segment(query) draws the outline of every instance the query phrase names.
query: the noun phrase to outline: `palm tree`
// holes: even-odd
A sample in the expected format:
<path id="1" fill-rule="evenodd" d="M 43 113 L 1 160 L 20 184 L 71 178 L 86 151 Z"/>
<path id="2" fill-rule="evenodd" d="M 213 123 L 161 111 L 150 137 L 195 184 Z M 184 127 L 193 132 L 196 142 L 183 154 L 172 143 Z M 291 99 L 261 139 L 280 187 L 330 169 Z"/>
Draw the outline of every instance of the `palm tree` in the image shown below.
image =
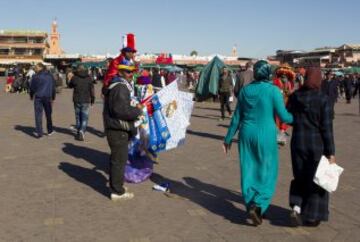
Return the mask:
<path id="1" fill-rule="evenodd" d="M 199 53 L 195 50 L 193 50 L 192 52 L 191 50 L 190 56 L 197 56 L 198 54 Z"/>

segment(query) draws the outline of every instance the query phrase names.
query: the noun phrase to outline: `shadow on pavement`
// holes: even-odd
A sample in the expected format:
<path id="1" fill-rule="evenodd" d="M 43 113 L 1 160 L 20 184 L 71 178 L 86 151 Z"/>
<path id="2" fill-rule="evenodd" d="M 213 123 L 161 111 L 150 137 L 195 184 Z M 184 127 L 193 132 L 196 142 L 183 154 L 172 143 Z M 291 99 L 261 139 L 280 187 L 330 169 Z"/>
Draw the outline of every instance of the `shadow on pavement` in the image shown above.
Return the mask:
<path id="1" fill-rule="evenodd" d="M 98 137 L 103 138 L 106 136 L 104 132 L 96 129 L 90 126 L 88 126 L 86 130 L 87 132 L 92 134 Z"/>
<path id="2" fill-rule="evenodd" d="M 184 183 L 166 178 L 154 172 L 150 178 L 154 183 L 160 184 L 164 182 L 170 182 L 170 187 L 171 193 L 181 197 L 189 200 L 201 206 L 211 212 L 218 215 L 223 217 L 233 223 L 246 225 L 253 226 L 247 222 L 247 213 L 244 211 L 236 207 L 231 203 L 234 202 L 243 203 L 241 196 L 236 192 L 221 188 L 210 184 L 204 183 L 194 178 L 186 177 L 184 179 L 185 183 Z"/>
<path id="3" fill-rule="evenodd" d="M 341 116 L 356 117 L 360 115 L 356 113 L 355 113 L 338 113 L 340 114 L 336 114 L 336 116 Z"/>
<path id="4" fill-rule="evenodd" d="M 64 153 L 78 159 L 82 159 L 88 162 L 94 166 L 93 170 L 99 170 L 108 173 L 109 165 L 109 154 L 98 150 L 86 147 L 73 144 L 69 143 L 64 143 L 64 147 L 62 149 Z"/>
<path id="5" fill-rule="evenodd" d="M 53 128 L 55 132 L 68 135 L 73 136 L 74 136 L 74 134 L 70 129 L 66 128 L 58 127 L 54 126 L 54 128 Z"/>
<path id="6" fill-rule="evenodd" d="M 229 125 L 219 124 L 216 126 L 220 127 L 227 128 L 227 129 L 231 126 Z"/>
<path id="7" fill-rule="evenodd" d="M 201 132 L 197 131 L 187 130 L 187 134 L 198 136 L 206 138 L 221 140 L 224 140 L 224 136 L 208 133 Z"/>
<path id="8" fill-rule="evenodd" d="M 109 156 L 107 153 L 103 152 L 90 148 L 76 145 L 69 143 L 64 143 L 64 147 L 62 149 L 64 153 L 78 159 L 82 159 L 88 162 L 94 166 L 93 168 L 87 168 L 66 162 L 61 162 L 58 168 L 76 180 L 94 189 L 94 190 L 107 197 L 109 197 L 110 192 L 107 186 L 107 178 L 102 172 L 108 173 L 108 164 Z"/>
<path id="9" fill-rule="evenodd" d="M 217 116 L 208 115 L 210 116 L 204 116 L 193 114 L 192 113 L 191 117 L 199 118 L 206 119 L 219 120 L 220 116 L 217 117 Z"/>
<path id="10" fill-rule="evenodd" d="M 110 193 L 108 188 L 107 185 L 107 178 L 102 174 L 94 169 L 85 168 L 80 166 L 76 165 L 66 162 L 61 162 L 58 167 L 58 168 L 71 177 L 77 181 L 86 185 L 90 187 L 101 194 L 107 197 L 109 197 Z"/>
<path id="11" fill-rule="evenodd" d="M 94 135 L 95 136 L 102 138 L 106 136 L 104 132 L 96 129 L 96 128 L 89 126 L 87 126 L 86 131 L 87 132 Z M 75 128 L 75 124 L 70 125 Z M 71 134 L 73 134 L 74 135 L 71 130 L 69 129 Z"/>
<path id="12" fill-rule="evenodd" d="M 200 131 L 187 130 L 187 134 L 192 135 L 198 136 L 206 138 L 214 139 L 224 141 L 224 136 L 208 133 L 200 132 L 198 132 Z M 238 143 L 238 139 L 233 139 L 234 144 L 235 143 Z"/>
<path id="13" fill-rule="evenodd" d="M 209 110 L 218 111 L 220 114 L 220 106 L 219 108 L 205 107 L 195 107 L 195 109 Z"/>
<path id="14" fill-rule="evenodd" d="M 292 227 L 290 217 L 289 215 L 291 210 L 274 205 L 270 205 L 265 215 L 265 219 L 268 219 L 270 223 L 271 224 L 275 226 L 286 227 Z"/>
<path id="15" fill-rule="evenodd" d="M 235 191 L 230 190 L 211 184 L 205 183 L 195 178 L 189 177 L 183 177 L 184 183 L 179 181 L 171 180 L 154 172 L 150 178 L 153 183 L 160 184 L 166 182 L 170 182 L 170 189 L 171 193 L 191 201 L 201 206 L 209 211 L 222 217 L 227 220 L 231 221 L 232 223 L 250 226 L 254 226 L 246 220 L 248 217 L 247 212 L 234 206 L 233 202 L 239 203 L 244 205 L 244 201 L 240 193 Z M 275 205 L 271 205 L 265 215 L 265 219 L 269 220 L 272 225 L 279 226 L 290 226 L 289 214 L 289 210 Z"/>
<path id="16" fill-rule="evenodd" d="M 20 131 L 32 137 L 36 138 L 35 134 L 34 134 L 36 131 L 37 130 L 33 127 L 27 126 L 17 125 L 13 127 L 15 128 L 14 129 L 18 131 Z"/>
<path id="17" fill-rule="evenodd" d="M 17 125 L 13 128 L 16 130 L 21 131 L 26 134 L 32 137 L 36 137 L 34 134 L 36 131 L 35 127 L 27 126 Z M 54 126 L 53 128 L 56 133 L 64 134 L 72 136 L 74 136 L 74 132 L 67 128 L 58 127 Z M 104 132 L 98 130 L 92 127 L 87 127 L 87 131 L 92 134 L 94 135 L 102 138 L 105 137 Z M 45 128 L 46 130 L 46 127 Z"/>

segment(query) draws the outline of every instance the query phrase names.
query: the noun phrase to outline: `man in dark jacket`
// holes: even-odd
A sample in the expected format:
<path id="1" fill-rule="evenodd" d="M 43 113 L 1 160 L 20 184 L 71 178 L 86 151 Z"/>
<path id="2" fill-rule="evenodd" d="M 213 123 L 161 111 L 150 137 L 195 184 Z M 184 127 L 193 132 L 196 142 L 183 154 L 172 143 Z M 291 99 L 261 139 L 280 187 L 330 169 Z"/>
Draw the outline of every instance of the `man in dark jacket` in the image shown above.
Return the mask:
<path id="1" fill-rule="evenodd" d="M 69 84 L 69 88 L 74 88 L 73 97 L 76 121 L 76 127 L 75 127 L 78 140 L 84 141 L 85 132 L 87 127 L 90 107 L 90 105 L 93 105 L 95 100 L 94 85 L 92 80 L 88 73 L 87 69 L 83 65 L 79 65 L 76 72 L 74 76 L 71 80 Z"/>
<path id="2" fill-rule="evenodd" d="M 354 99 L 358 93 L 359 95 L 359 99 L 360 97 L 360 74 L 355 74 L 354 89 L 354 90 L 352 94 L 352 95 Z"/>
<path id="3" fill-rule="evenodd" d="M 53 135 L 52 112 L 52 103 L 55 99 L 56 96 L 55 81 L 51 73 L 47 71 L 45 67 L 42 63 L 38 63 L 35 67 L 36 74 L 33 76 L 30 88 L 30 96 L 31 100 L 34 100 L 35 119 L 36 125 L 36 136 L 39 138 L 43 137 L 42 119 L 43 110 L 45 110 L 45 116 L 46 114 L 48 136 Z"/>
<path id="4" fill-rule="evenodd" d="M 158 90 L 159 90 L 163 87 L 162 84 L 161 80 L 161 76 L 159 72 L 159 70 L 160 69 L 156 68 L 153 70 L 152 81 L 152 85 Z"/>
<path id="5" fill-rule="evenodd" d="M 252 62 L 248 62 L 247 64 L 246 62 L 246 70 L 240 73 L 239 74 L 236 79 L 236 81 L 234 89 L 234 94 L 237 99 L 238 95 L 239 94 L 241 89 L 250 83 L 254 79 L 253 75 L 253 66 Z"/>
<path id="6" fill-rule="evenodd" d="M 354 90 L 352 94 L 353 98 L 355 98 L 358 93 L 359 107 L 359 116 L 360 114 L 360 74 L 356 74 L 355 77 Z"/>
<path id="7" fill-rule="evenodd" d="M 334 119 L 334 106 L 337 101 L 338 97 L 338 82 L 335 78 L 333 73 L 332 72 L 328 72 L 326 75 L 326 76 L 325 80 L 322 81 L 321 88 L 321 92 L 327 96 L 329 101 L 330 107 L 332 111 L 332 116 Z"/>
<path id="8" fill-rule="evenodd" d="M 347 104 L 350 104 L 351 102 L 352 90 L 354 79 L 353 75 L 345 75 L 345 78 L 343 83 L 344 85 L 345 95 Z"/>
<path id="9" fill-rule="evenodd" d="M 134 121 L 140 117 L 142 113 L 141 109 L 131 105 L 131 98 L 133 91 L 131 83 L 133 72 L 136 68 L 134 66 L 123 64 L 118 65 L 119 74 L 113 78 L 105 93 L 104 111 L 103 112 L 105 128 L 108 142 L 111 151 L 110 162 L 110 180 L 111 200 L 118 201 L 132 199 L 135 194 L 127 192 L 123 185 L 124 179 L 125 166 L 128 158 L 128 141 L 136 134 L 136 130 L 134 126 Z"/>
<path id="10" fill-rule="evenodd" d="M 233 85 L 232 80 L 232 78 L 228 70 L 229 69 L 223 68 L 221 78 L 220 76 L 219 85 L 219 93 L 221 105 L 221 121 L 225 119 L 225 105 L 230 116 L 232 115 L 232 113 L 230 105 L 230 98 L 232 90 Z"/>

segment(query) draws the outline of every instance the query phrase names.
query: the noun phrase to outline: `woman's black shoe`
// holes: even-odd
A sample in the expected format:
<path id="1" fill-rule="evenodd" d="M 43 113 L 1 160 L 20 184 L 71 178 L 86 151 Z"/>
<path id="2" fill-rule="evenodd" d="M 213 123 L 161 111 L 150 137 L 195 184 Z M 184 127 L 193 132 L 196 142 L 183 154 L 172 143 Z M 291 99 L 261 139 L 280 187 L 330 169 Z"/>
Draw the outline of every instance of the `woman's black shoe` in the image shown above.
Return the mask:
<path id="1" fill-rule="evenodd" d="M 302 219 L 300 214 L 295 211 L 291 211 L 290 214 L 290 218 L 292 227 L 297 227 L 302 225 Z"/>
<path id="2" fill-rule="evenodd" d="M 304 222 L 304 226 L 311 227 L 318 227 L 320 225 L 321 221 L 320 220 L 316 220 L 314 221 L 306 221 Z"/>
<path id="3" fill-rule="evenodd" d="M 262 221 L 261 208 L 256 206 L 257 205 L 251 205 L 249 211 L 249 215 L 252 220 L 254 225 L 257 226 L 262 224 Z"/>

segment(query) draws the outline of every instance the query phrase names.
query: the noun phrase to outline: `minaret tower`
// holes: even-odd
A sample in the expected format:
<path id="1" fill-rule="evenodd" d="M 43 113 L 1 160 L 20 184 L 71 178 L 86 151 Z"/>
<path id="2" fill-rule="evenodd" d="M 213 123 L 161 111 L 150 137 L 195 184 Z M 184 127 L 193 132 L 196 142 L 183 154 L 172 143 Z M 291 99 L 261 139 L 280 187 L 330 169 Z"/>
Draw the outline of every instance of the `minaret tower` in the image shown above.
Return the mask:
<path id="1" fill-rule="evenodd" d="M 57 23 L 56 18 L 52 23 L 51 29 L 50 40 L 50 45 L 49 54 L 55 55 L 59 55 L 62 54 L 62 51 L 60 47 L 60 35 L 58 31 L 57 30 Z"/>
<path id="2" fill-rule="evenodd" d="M 232 53 L 231 56 L 234 57 L 238 57 L 237 46 L 236 44 L 235 44 L 232 49 Z"/>

